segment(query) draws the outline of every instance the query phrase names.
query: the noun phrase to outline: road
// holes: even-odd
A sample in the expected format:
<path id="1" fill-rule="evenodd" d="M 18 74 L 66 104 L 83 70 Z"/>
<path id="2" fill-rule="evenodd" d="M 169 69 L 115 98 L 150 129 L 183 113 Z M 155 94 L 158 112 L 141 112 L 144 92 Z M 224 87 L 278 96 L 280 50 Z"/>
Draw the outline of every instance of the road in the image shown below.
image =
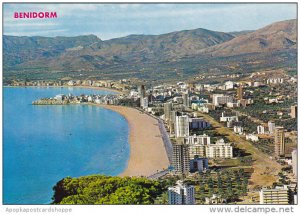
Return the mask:
<path id="1" fill-rule="evenodd" d="M 147 177 L 147 178 L 152 179 L 157 179 L 167 174 L 169 171 L 168 169 L 161 171 Z"/>
<path id="2" fill-rule="evenodd" d="M 250 188 L 257 186 L 255 185 L 262 186 L 269 186 L 273 184 L 273 182 L 277 181 L 278 177 L 278 173 L 281 169 L 281 165 L 274 160 L 269 158 L 271 157 L 264 153 L 259 150 L 248 141 L 233 133 L 233 131 L 228 128 L 224 126 L 209 115 L 198 112 L 199 115 L 209 122 L 210 122 L 217 132 L 223 135 L 227 135 L 227 137 L 230 141 L 235 143 L 235 147 L 245 151 L 245 152 L 250 153 L 254 161 L 252 165 L 254 170 L 251 176 L 251 181 Z"/>
<path id="3" fill-rule="evenodd" d="M 170 165 L 171 165 L 172 157 L 172 150 L 173 152 L 172 144 L 170 140 L 169 136 L 166 130 L 163 120 L 159 118 L 158 121 L 159 127 L 164 144 L 166 150 Z"/>

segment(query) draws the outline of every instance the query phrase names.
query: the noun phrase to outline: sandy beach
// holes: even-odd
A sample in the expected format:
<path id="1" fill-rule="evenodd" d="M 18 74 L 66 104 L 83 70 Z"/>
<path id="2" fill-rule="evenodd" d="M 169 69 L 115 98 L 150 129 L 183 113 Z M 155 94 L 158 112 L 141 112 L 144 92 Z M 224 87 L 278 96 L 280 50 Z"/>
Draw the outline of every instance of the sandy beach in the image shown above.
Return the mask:
<path id="1" fill-rule="evenodd" d="M 161 136 L 157 120 L 135 109 L 127 107 L 120 106 L 102 105 L 97 105 L 117 112 L 124 116 L 127 120 L 129 124 L 130 130 L 129 142 L 130 144 L 130 156 L 126 170 L 118 176 L 148 176 L 162 170 L 167 168 L 169 165 L 168 159 Z"/>

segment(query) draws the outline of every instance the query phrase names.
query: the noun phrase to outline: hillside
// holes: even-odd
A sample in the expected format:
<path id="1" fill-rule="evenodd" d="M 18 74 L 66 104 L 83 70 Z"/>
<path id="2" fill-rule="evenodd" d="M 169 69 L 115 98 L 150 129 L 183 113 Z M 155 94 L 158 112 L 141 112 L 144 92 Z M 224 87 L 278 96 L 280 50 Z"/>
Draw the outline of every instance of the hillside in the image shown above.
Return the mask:
<path id="1" fill-rule="evenodd" d="M 226 33 L 201 29 L 178 31 L 160 35 L 135 35 L 103 41 L 94 35 L 73 37 L 25 37 L 3 36 L 4 58 L 4 77 L 9 79 L 16 78 L 43 79 L 48 78 L 59 78 L 67 76 L 86 78 L 90 77 L 97 78 L 117 78 L 138 77 L 147 79 L 160 78 L 164 79 L 177 78 L 208 72 L 215 71 L 226 73 L 234 71 L 239 72 L 250 72 L 255 69 L 267 68 L 271 67 L 281 67 L 287 64 L 294 66 L 296 62 L 297 43 L 296 20 L 289 20 L 271 24 L 255 31 L 246 31 Z M 239 63 L 244 60 L 244 64 Z"/>
<path id="2" fill-rule="evenodd" d="M 79 70 L 81 66 L 87 69 L 99 69 L 106 65 L 123 63 L 135 61 L 135 62 L 156 61 L 193 54 L 199 50 L 233 39 L 232 35 L 220 32 L 216 32 L 203 29 L 195 29 L 197 30 L 182 31 L 159 35 L 131 35 L 126 37 L 114 39 L 103 42 L 95 36 L 69 37 L 71 38 L 61 37 L 48 38 L 44 37 L 18 37 L 4 36 L 4 51 L 5 55 L 4 66 L 9 69 L 19 68 L 41 67 L 45 66 L 60 70 L 71 69 Z"/>
<path id="3" fill-rule="evenodd" d="M 296 20 L 289 20 L 275 23 L 267 26 L 258 30 L 242 35 L 238 36 L 231 40 L 204 50 L 203 53 L 212 55 L 213 56 L 224 56 L 237 55 L 249 53 L 274 52 L 275 51 L 289 49 L 293 49 L 297 48 L 297 25 Z"/>
<path id="4" fill-rule="evenodd" d="M 23 63 L 27 63 L 32 60 L 36 60 L 46 58 L 51 58 L 56 57 L 66 51 L 71 50 L 79 50 L 88 45 L 101 42 L 101 40 L 93 35 L 86 36 L 68 37 L 30 37 L 24 36 L 20 37 L 14 36 L 5 36 L 4 34 L 3 38 L 4 60 L 4 67 L 15 66 Z"/>

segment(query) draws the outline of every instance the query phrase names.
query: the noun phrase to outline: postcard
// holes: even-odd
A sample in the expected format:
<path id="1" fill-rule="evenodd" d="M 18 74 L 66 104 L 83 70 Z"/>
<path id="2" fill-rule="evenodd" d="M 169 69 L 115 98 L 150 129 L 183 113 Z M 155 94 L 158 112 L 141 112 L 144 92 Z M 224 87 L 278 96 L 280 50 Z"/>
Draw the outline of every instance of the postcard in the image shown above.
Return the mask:
<path id="1" fill-rule="evenodd" d="M 297 105 L 298 93 L 297 58 L 298 44 L 297 3 L 266 2 L 262 3 L 210 2 L 127 2 L 64 2 L 3 2 L 3 9 L 3 51 L 2 96 L 3 108 L 3 189 L 2 200 L 3 205 L 64 205 L 196 205 L 200 208 L 205 205 L 234 205 L 232 209 L 240 205 L 297 205 Z M 276 212 L 280 212 L 281 206 L 274 208 Z"/>

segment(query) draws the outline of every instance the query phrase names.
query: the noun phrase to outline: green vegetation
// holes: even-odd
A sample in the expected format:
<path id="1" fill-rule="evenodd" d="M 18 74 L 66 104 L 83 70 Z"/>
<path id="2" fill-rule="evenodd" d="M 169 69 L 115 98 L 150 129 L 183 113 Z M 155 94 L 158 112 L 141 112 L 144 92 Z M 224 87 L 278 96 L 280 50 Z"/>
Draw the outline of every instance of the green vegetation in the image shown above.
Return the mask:
<path id="1" fill-rule="evenodd" d="M 257 126 L 261 124 L 258 124 L 252 121 L 252 120 L 245 116 L 239 116 L 239 121 L 241 122 L 241 126 L 243 127 L 245 132 L 249 133 L 253 133 L 257 131 Z"/>
<path id="2" fill-rule="evenodd" d="M 243 169 L 227 169 L 222 171 L 214 172 L 208 172 L 204 174 L 201 174 L 184 182 L 194 185 L 196 189 L 195 196 L 197 204 L 203 204 L 206 197 L 212 197 L 213 194 L 215 194 L 226 200 L 228 202 L 234 202 L 239 200 L 239 198 L 246 195 L 248 186 L 249 173 L 245 173 Z"/>
<path id="3" fill-rule="evenodd" d="M 289 116 L 291 110 L 289 108 L 297 103 L 297 85 L 289 82 L 285 82 L 284 84 L 280 84 L 271 86 L 267 86 L 256 88 L 248 88 L 248 92 L 250 89 L 254 93 L 250 96 L 252 96 L 254 100 L 254 104 L 250 105 L 246 107 L 241 107 L 237 109 L 237 110 L 260 120 L 264 122 L 268 122 L 269 120 L 273 120 L 276 125 L 284 127 L 289 130 L 297 130 L 297 121 Z M 268 100 L 264 100 L 267 98 L 278 99 L 278 103 L 268 103 Z M 279 96 L 281 95 L 287 95 L 285 96 Z"/>
<path id="4" fill-rule="evenodd" d="M 76 178 L 72 178 L 68 177 L 61 180 L 53 187 L 54 193 L 52 204 L 153 204 L 156 198 L 162 194 L 166 189 L 165 184 L 162 182 L 145 178 L 127 177 L 122 178 L 120 177 L 115 177 L 100 175 L 93 175 Z"/>
<path id="5" fill-rule="evenodd" d="M 257 142 L 250 141 L 253 145 L 264 153 L 265 153 L 271 156 L 272 155 L 274 154 L 274 139 L 272 138 L 265 138 L 263 139 L 259 139 L 259 141 Z"/>
<path id="6" fill-rule="evenodd" d="M 297 70 L 293 69 L 288 71 L 287 70 L 287 74 L 291 76 L 295 76 L 296 78 L 297 74 Z"/>

